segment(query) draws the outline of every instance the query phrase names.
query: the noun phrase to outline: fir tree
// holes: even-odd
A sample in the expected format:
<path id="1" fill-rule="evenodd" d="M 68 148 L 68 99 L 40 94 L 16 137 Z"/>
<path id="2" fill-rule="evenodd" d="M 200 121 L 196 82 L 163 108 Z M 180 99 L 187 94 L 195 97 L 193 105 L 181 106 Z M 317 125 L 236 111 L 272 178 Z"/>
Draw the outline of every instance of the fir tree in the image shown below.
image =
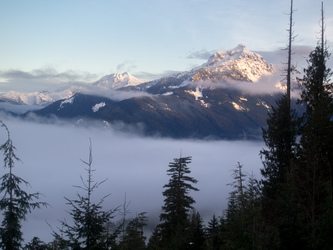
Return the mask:
<path id="1" fill-rule="evenodd" d="M 122 241 L 120 244 L 120 249 L 130 250 L 132 249 L 141 250 L 146 249 L 146 244 L 145 242 L 146 238 L 144 235 L 144 229 L 143 231 L 144 226 L 146 226 L 147 217 L 145 212 L 143 212 L 138 214 L 135 218 L 129 221 L 126 227 L 126 230 Z"/>
<path id="2" fill-rule="evenodd" d="M 201 250 L 206 249 L 206 242 L 205 233 L 203 225 L 203 220 L 199 212 L 195 211 L 192 211 L 192 214 L 190 219 L 189 232 L 189 245 L 187 249 Z"/>
<path id="3" fill-rule="evenodd" d="M 228 205 L 226 213 L 228 233 L 227 231 L 227 246 L 232 249 L 242 248 L 249 245 L 244 233 L 246 230 L 246 219 L 245 221 L 246 213 L 246 207 L 245 190 L 246 192 L 245 177 L 248 175 L 242 171 L 242 166 L 239 162 L 237 166 L 232 172 L 233 182 L 229 184 L 233 189 L 230 193 L 228 200 Z"/>
<path id="4" fill-rule="evenodd" d="M 152 250 L 161 250 L 165 249 L 163 245 L 162 228 L 160 224 L 159 224 L 153 230 L 148 242 L 147 249 Z"/>
<path id="5" fill-rule="evenodd" d="M 326 63 L 330 55 L 324 40 L 324 12 L 322 4 L 321 19 L 321 36 L 315 49 L 310 53 L 308 61 L 308 66 L 304 71 L 304 77 L 298 80 L 303 88 L 301 96 L 300 102 L 306 106 L 306 110 L 302 118 L 302 124 L 301 128 L 302 134 L 300 141 L 301 146 L 299 154 L 300 158 L 297 175 L 298 177 L 297 181 L 298 189 L 301 199 L 300 200 L 303 210 L 302 218 L 306 224 L 302 226 L 305 228 L 304 237 L 312 248 L 325 248 L 333 243 L 330 236 L 333 232 L 331 226 L 333 222 L 333 144 L 333 101 L 332 94 L 333 86 L 329 79 L 332 75 L 331 69 L 327 67 Z"/>
<path id="6" fill-rule="evenodd" d="M 128 209 L 130 202 L 127 202 L 126 194 L 125 192 L 124 202 L 122 206 L 122 212 L 121 210 L 120 214 L 122 217 L 122 218 L 121 222 L 119 226 L 121 230 L 121 240 L 120 240 L 122 243 L 125 242 L 126 229 L 127 221 L 127 215 L 131 212 Z M 122 249 L 124 249 L 123 247 Z"/>
<path id="7" fill-rule="evenodd" d="M 30 242 L 25 245 L 24 249 L 27 250 L 45 250 L 50 249 L 47 244 L 46 244 L 41 240 L 37 237 L 34 237 Z"/>
<path id="8" fill-rule="evenodd" d="M 296 209 L 290 211 L 290 207 L 296 208 L 294 189 L 291 184 L 293 183 L 292 179 L 294 174 L 294 166 L 297 159 L 297 150 L 298 146 L 297 141 L 299 120 L 295 109 L 291 109 L 291 76 L 295 68 L 292 64 L 292 42 L 294 38 L 293 33 L 293 1 L 291 0 L 289 28 L 288 33 L 289 37 L 288 42 L 288 61 L 286 71 L 287 92 L 276 103 L 276 107 L 272 107 L 271 111 L 268 116 L 267 123 L 267 128 L 263 128 L 263 138 L 266 145 L 267 149 L 262 149 L 260 153 L 264 167 L 261 172 L 263 178 L 262 183 L 263 206 L 262 211 L 268 228 L 273 228 L 269 231 L 274 231 L 278 232 L 279 238 L 279 244 L 270 247 L 274 248 L 283 247 L 289 247 L 293 244 L 297 244 L 298 235 L 291 235 L 290 230 L 297 232 L 295 228 L 297 214 Z M 288 215 L 286 215 L 285 211 L 288 211 Z M 272 242 L 277 242 L 272 239 Z"/>
<path id="9" fill-rule="evenodd" d="M 107 233 L 107 224 L 113 217 L 114 209 L 102 211 L 102 204 L 108 195 L 101 199 L 97 204 L 92 201 L 92 194 L 100 185 L 106 181 L 106 180 L 99 182 L 94 182 L 92 178 L 92 174 L 95 170 L 92 169 L 92 152 L 91 141 L 90 143 L 89 158 L 88 162 L 81 160 L 87 166 L 86 170 L 88 174 L 87 180 L 84 180 L 81 176 L 82 186 L 75 186 L 85 192 L 85 196 L 77 193 L 77 199 L 72 200 L 66 197 L 67 204 L 71 206 L 69 213 L 73 221 L 73 225 L 64 220 L 60 222 L 62 226 L 59 233 L 53 233 L 57 241 L 64 247 L 72 249 L 107 249 L 108 244 Z"/>
<path id="10" fill-rule="evenodd" d="M 181 157 L 175 159 L 169 165 L 167 172 L 170 177 L 169 183 L 163 186 L 165 189 L 162 195 L 165 197 L 164 204 L 160 218 L 162 222 L 161 226 L 163 243 L 166 249 L 186 249 L 190 242 L 188 229 L 190 222 L 189 213 L 192 211 L 195 200 L 189 195 L 189 191 L 198 191 L 198 189 L 191 184 L 198 183 L 196 179 L 189 176 L 190 172 L 188 165 L 191 161 L 191 157 Z"/>
<path id="11" fill-rule="evenodd" d="M 207 249 L 216 250 L 218 250 L 220 245 L 219 243 L 220 233 L 219 226 L 219 222 L 215 214 L 214 214 L 211 220 L 209 221 L 207 226 L 205 230 L 206 232 Z"/>
<path id="12" fill-rule="evenodd" d="M 43 206 L 47 206 L 47 203 L 34 201 L 39 199 L 40 193 L 35 193 L 29 194 L 20 188 L 22 184 L 28 186 L 29 184 L 27 181 L 19 177 L 13 173 L 15 162 L 20 161 L 15 152 L 16 149 L 11 139 L 8 127 L 0 120 L 1 127 L 5 128 L 7 135 L 7 140 L 0 148 L 4 156 L 4 168 L 9 170 L 9 172 L 3 175 L 0 179 L 0 192 L 3 196 L 0 200 L 0 208 L 3 214 L 3 219 L 0 230 L 0 245 L 1 249 L 7 249 L 9 250 L 20 249 L 23 241 L 21 227 L 21 222 L 26 219 L 26 215 L 32 212 L 33 209 Z"/>

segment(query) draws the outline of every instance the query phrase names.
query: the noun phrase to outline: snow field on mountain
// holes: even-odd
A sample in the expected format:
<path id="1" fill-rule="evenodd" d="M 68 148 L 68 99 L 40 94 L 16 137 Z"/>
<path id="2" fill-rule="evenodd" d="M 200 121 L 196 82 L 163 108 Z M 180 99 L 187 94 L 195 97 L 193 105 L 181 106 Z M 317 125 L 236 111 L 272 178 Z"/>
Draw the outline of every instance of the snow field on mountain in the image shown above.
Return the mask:
<path id="1" fill-rule="evenodd" d="M 93 112 L 97 112 L 98 110 L 106 105 L 105 102 L 100 102 L 102 103 L 99 103 L 93 106 L 92 108 Z"/>
<path id="2" fill-rule="evenodd" d="M 75 97 L 74 96 L 72 97 L 67 99 L 61 102 L 59 106 L 59 109 L 61 109 L 65 106 L 62 105 L 67 104 L 72 104 L 74 101 Z"/>
<path id="3" fill-rule="evenodd" d="M 198 99 L 203 97 L 202 92 L 203 91 L 200 91 L 199 87 L 196 87 L 196 91 L 195 91 L 188 90 L 184 91 L 194 96 L 196 101 L 197 99 L 198 101 Z"/>
<path id="4" fill-rule="evenodd" d="M 272 65 L 268 65 L 262 56 L 256 53 L 249 51 L 243 44 L 239 44 L 235 49 L 227 51 L 218 51 L 210 58 L 209 58 L 208 62 L 197 68 L 208 68 L 213 71 L 219 72 L 237 70 L 241 71 L 244 77 L 248 78 L 250 81 L 255 82 L 259 80 L 263 76 L 271 74 L 275 71 Z"/>

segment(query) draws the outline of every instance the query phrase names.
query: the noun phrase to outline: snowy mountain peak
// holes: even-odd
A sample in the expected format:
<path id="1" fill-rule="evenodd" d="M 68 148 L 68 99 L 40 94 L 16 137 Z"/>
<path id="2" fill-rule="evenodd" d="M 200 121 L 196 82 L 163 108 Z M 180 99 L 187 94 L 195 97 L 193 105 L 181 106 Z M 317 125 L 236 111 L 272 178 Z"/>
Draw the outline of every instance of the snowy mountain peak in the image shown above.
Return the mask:
<path id="1" fill-rule="evenodd" d="M 238 44 L 234 49 L 225 51 L 218 51 L 212 56 L 209 59 L 206 63 L 199 67 L 195 69 L 198 72 L 193 76 L 193 80 L 196 81 L 211 79 L 212 74 L 216 79 L 222 79 L 231 78 L 236 80 L 240 80 L 252 82 L 256 82 L 259 78 L 265 75 L 269 75 L 275 71 L 272 65 L 270 65 L 264 60 L 262 56 L 254 52 L 249 51 L 244 44 Z"/>
<path id="2" fill-rule="evenodd" d="M 218 63 L 218 64 L 232 60 L 237 60 L 247 58 L 255 59 L 259 60 L 263 60 L 262 56 L 256 53 L 249 51 L 244 44 L 238 44 L 234 49 L 225 51 L 218 51 L 212 56 L 211 56 L 206 64 L 211 66 Z"/>
<path id="3" fill-rule="evenodd" d="M 118 74 L 113 74 L 107 75 L 103 77 L 99 80 L 93 83 L 93 85 L 98 87 L 110 89 L 117 89 L 130 86 L 135 86 L 140 84 L 144 82 L 144 81 L 137 78 L 133 76 L 127 72 L 126 72 L 122 74 L 116 73 Z"/>

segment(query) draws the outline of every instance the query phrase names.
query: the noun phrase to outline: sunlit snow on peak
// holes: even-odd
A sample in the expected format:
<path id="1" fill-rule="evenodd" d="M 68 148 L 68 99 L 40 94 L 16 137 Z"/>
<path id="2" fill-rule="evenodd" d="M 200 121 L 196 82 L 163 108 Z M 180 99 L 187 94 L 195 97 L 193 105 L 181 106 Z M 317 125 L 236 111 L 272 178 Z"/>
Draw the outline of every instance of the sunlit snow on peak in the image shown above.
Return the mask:
<path id="1" fill-rule="evenodd" d="M 266 62 L 262 56 L 254 52 L 249 51 L 244 44 L 240 44 L 231 50 L 222 51 L 218 51 L 212 56 L 209 59 L 206 63 L 195 69 L 200 75 L 199 77 L 195 75 L 195 79 L 199 79 L 200 80 L 203 73 L 210 78 L 213 76 L 221 79 L 226 78 L 233 78 L 231 79 L 253 82 L 259 81 L 257 80 L 263 76 L 269 75 L 275 72 L 274 67 Z"/>
<path id="2" fill-rule="evenodd" d="M 146 82 L 133 76 L 127 72 L 126 72 L 122 74 L 116 73 L 118 74 L 113 74 L 107 75 L 103 77 L 99 80 L 92 84 L 96 86 L 109 89 L 117 89 L 130 86 L 136 86 L 144 82 Z"/>

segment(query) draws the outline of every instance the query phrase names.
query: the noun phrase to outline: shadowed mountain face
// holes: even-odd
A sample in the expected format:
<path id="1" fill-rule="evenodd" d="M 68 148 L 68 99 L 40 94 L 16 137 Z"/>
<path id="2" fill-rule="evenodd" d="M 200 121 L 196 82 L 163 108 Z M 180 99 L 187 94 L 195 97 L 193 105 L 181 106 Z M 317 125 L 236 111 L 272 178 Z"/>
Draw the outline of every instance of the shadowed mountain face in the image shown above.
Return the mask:
<path id="1" fill-rule="evenodd" d="M 83 123 L 93 120 L 104 126 L 135 130 L 145 135 L 180 138 L 261 139 L 261 128 L 265 126 L 268 112 L 270 108 L 281 95 L 282 91 L 266 92 L 259 91 L 255 94 L 255 89 L 264 86 L 255 84 L 263 79 L 270 81 L 268 76 L 274 73 L 273 65 L 268 65 L 261 56 L 246 49 L 244 45 L 240 44 L 235 49 L 228 51 L 218 51 L 204 64 L 189 71 L 173 75 L 149 82 L 143 82 L 126 73 L 122 75 L 117 74 L 106 76 L 92 85 L 106 92 L 101 95 L 86 93 L 76 93 L 72 97 L 56 101 L 43 109 L 25 114 L 27 116 L 32 113 L 38 116 L 46 117 L 55 116 L 61 118 L 69 119 Z M 113 97 L 107 97 L 107 91 L 112 91 Z M 126 98 L 115 98 L 115 96 L 126 94 Z M 251 92 L 244 91 L 244 85 L 247 89 L 253 88 Z M 267 84 L 274 85 L 275 83 L 267 82 Z"/>
<path id="2" fill-rule="evenodd" d="M 256 96 L 247 96 L 241 95 L 238 91 L 225 89 L 203 89 L 183 87 L 174 91 L 173 94 L 129 98 L 121 101 L 113 101 L 104 97 L 86 95 L 77 93 L 70 99 L 58 101 L 41 110 L 33 111 L 36 115 L 45 117 L 56 116 L 60 118 L 73 119 L 76 121 L 86 122 L 89 120 L 96 120 L 105 125 L 120 127 L 124 129 L 129 127 L 136 129 L 145 135 L 179 138 L 213 138 L 236 139 L 258 139 L 261 135 L 261 127 L 265 126 L 269 106 L 274 103 L 277 96 L 266 95 Z"/>

